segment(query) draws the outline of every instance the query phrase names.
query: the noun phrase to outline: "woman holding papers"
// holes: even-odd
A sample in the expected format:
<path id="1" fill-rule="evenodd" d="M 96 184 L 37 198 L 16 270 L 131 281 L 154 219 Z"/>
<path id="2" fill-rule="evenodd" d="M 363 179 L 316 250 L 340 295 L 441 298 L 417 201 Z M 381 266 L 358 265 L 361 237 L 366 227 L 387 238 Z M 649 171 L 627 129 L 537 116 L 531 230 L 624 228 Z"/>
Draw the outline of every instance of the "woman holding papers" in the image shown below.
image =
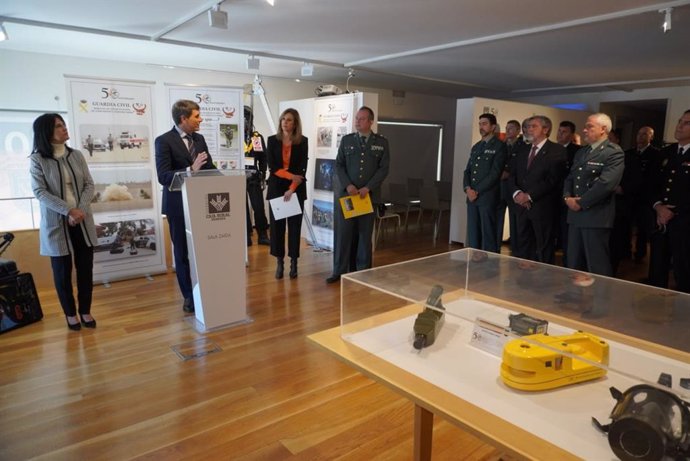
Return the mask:
<path id="1" fill-rule="evenodd" d="M 267 161 L 270 172 L 267 195 L 268 200 L 280 197 L 285 201 L 298 200 L 301 210 L 306 199 L 306 187 L 305 180 L 308 158 L 308 139 L 302 135 L 302 128 L 299 114 L 295 109 L 289 108 L 280 115 L 278 133 L 269 137 L 267 141 Z M 283 279 L 284 269 L 286 220 L 288 235 L 288 255 L 291 260 L 289 276 L 293 278 L 297 278 L 297 260 L 299 256 L 302 214 L 276 220 L 271 206 L 270 213 L 270 253 L 277 258 L 276 279 Z"/>

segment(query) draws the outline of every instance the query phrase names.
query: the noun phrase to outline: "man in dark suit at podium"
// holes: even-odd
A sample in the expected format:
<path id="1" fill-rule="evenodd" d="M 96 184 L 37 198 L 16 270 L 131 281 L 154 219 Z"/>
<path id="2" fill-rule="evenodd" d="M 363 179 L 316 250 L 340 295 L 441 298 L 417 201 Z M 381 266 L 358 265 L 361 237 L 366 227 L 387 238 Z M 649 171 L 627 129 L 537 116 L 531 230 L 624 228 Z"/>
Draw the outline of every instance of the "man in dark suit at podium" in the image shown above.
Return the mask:
<path id="1" fill-rule="evenodd" d="M 203 136 L 197 133 L 200 124 L 203 120 L 200 115 L 200 108 L 198 104 L 189 100 L 179 100 L 172 106 L 172 116 L 175 126 L 168 132 L 156 138 L 155 143 L 155 156 L 158 182 L 163 186 L 162 203 L 162 211 L 167 217 L 173 249 L 177 277 L 179 286 L 184 298 L 183 310 L 188 313 L 194 312 L 194 306 L 186 235 L 182 197 L 181 191 L 168 191 L 175 173 L 185 171 L 198 171 L 202 169 L 215 169 L 205 141 Z"/>

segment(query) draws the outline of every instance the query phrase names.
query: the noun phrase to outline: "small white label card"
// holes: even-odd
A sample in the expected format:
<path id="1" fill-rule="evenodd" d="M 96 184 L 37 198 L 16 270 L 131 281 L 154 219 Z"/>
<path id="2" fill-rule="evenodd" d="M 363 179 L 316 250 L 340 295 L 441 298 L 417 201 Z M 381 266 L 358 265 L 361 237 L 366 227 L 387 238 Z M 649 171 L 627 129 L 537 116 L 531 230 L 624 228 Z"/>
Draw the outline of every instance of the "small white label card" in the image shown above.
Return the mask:
<path id="1" fill-rule="evenodd" d="M 509 335 L 509 329 L 507 325 L 500 325 L 480 318 L 476 318 L 475 323 L 470 342 L 472 346 L 489 353 L 501 359 L 504 346 L 506 342 L 512 339 Z"/>

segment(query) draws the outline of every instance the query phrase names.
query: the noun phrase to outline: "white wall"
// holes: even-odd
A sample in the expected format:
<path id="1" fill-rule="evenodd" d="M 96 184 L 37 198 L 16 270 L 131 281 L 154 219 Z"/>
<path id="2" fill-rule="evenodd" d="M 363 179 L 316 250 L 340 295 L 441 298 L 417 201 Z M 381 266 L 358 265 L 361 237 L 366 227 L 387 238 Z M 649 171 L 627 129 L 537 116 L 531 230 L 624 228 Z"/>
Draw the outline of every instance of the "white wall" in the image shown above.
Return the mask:
<path id="1" fill-rule="evenodd" d="M 252 83 L 254 76 L 247 74 L 237 74 L 184 69 L 168 69 L 160 66 L 73 57 L 11 51 L 0 51 L 0 60 L 3 70 L 0 74 L 0 109 L 29 109 L 43 111 L 67 110 L 68 105 L 64 75 L 74 75 L 88 77 L 137 80 L 155 82 L 154 99 L 156 106 L 154 110 L 154 136 L 171 129 L 172 121 L 167 101 L 166 83 L 179 84 L 214 85 L 240 87 Z M 313 95 L 313 86 L 280 79 L 265 79 L 263 83 L 268 101 L 272 111 L 277 111 L 279 99 L 308 97 Z M 255 98 L 255 124 L 259 130 L 265 133 L 269 131 L 267 119 L 259 101 Z M 279 114 L 273 113 L 274 119 Z"/>
<path id="2" fill-rule="evenodd" d="M 68 110 L 64 74 L 90 77 L 137 80 L 155 82 L 154 97 L 156 104 L 154 111 L 154 136 L 169 130 L 172 125 L 165 83 L 243 87 L 252 83 L 253 75 L 240 73 L 218 72 L 188 69 L 167 69 L 162 66 L 5 50 L 0 50 L 0 109 L 28 109 L 40 111 Z M 358 86 L 356 78 L 350 81 L 350 89 L 364 92 L 377 93 L 379 104 L 377 118 L 440 123 L 444 125 L 443 180 L 451 180 L 455 123 L 455 99 L 408 93 L 401 104 L 396 104 L 392 96 L 392 91 Z M 293 80 L 262 77 L 267 100 L 275 123 L 279 114 L 279 101 L 314 97 L 315 82 L 298 83 Z M 254 97 L 255 127 L 266 136 L 273 134 L 259 99 Z M 404 156 L 409 158 L 398 159 L 403 163 L 415 161 L 413 152 L 392 152 L 392 156 Z M 249 104 L 249 97 L 246 97 L 245 104 Z"/>
<path id="3" fill-rule="evenodd" d="M 166 84 L 190 84 L 205 86 L 245 87 L 252 84 L 255 75 L 239 73 L 217 72 L 188 69 L 169 69 L 156 65 L 5 50 L 0 50 L 0 109 L 23 110 L 42 112 L 68 111 L 67 88 L 64 75 L 109 79 L 146 81 L 154 84 L 153 91 L 154 107 L 152 113 L 154 137 L 169 130 L 172 125 Z M 400 105 L 393 100 L 392 91 L 358 86 L 355 78 L 350 83 L 351 90 L 378 94 L 378 118 L 439 123 L 444 125 L 443 180 L 452 180 L 453 150 L 455 123 L 455 99 L 408 93 Z M 297 82 L 293 80 L 262 77 L 262 82 L 273 121 L 277 125 L 280 101 L 313 98 L 315 88 L 320 82 Z M 258 97 L 254 97 L 255 128 L 267 137 L 272 134 L 266 113 Z M 413 163 L 417 160 L 414 152 L 391 152 L 399 164 Z M 245 104 L 250 104 L 250 96 L 245 96 Z"/>
<path id="4" fill-rule="evenodd" d="M 668 100 L 664 138 L 668 142 L 675 142 L 674 133 L 677 121 L 684 112 L 690 109 L 690 86 L 672 87 L 641 89 L 628 92 L 624 91 L 607 91 L 595 93 L 573 94 L 546 96 L 538 96 L 519 98 L 519 100 L 536 104 L 550 105 L 557 104 L 585 104 L 587 109 L 592 112 L 598 111 L 601 102 L 617 102 L 662 99 Z"/>

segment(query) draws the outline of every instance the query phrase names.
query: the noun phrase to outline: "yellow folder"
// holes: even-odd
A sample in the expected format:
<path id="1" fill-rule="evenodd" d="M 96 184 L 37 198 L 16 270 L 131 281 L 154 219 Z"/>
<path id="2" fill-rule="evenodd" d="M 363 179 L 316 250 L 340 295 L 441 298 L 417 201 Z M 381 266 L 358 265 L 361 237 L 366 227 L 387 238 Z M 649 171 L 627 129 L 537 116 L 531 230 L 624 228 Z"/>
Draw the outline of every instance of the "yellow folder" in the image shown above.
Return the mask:
<path id="1" fill-rule="evenodd" d="M 360 198 L 359 194 L 350 196 L 346 196 L 339 199 L 342 211 L 345 219 L 348 219 L 374 212 L 370 196 L 368 193 L 364 198 Z"/>

